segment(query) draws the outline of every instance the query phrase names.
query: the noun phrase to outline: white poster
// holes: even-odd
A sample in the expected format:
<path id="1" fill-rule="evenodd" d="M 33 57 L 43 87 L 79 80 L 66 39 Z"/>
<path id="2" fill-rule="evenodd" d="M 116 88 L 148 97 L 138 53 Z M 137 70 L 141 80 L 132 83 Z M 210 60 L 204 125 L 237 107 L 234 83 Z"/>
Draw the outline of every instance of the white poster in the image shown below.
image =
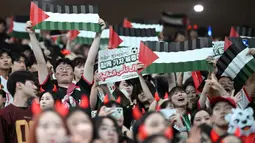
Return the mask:
<path id="1" fill-rule="evenodd" d="M 138 62 L 138 58 L 139 48 L 135 47 L 130 47 L 132 48 L 123 48 L 111 49 L 103 50 L 99 51 L 98 60 L 98 73 L 100 80 L 99 84 L 112 83 L 124 80 L 126 80 L 138 77 L 136 66 Z"/>

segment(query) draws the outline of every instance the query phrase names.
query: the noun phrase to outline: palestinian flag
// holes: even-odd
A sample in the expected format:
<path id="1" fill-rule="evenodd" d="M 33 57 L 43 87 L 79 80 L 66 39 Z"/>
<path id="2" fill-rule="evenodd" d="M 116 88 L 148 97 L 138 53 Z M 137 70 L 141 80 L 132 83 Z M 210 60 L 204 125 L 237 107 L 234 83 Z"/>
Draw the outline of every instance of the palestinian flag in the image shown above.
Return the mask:
<path id="1" fill-rule="evenodd" d="M 77 35 L 75 35 L 77 36 L 73 38 L 74 40 L 74 42 L 81 44 L 86 44 L 91 45 L 95 37 L 96 33 L 97 32 L 87 31 L 78 31 Z M 101 36 L 100 45 L 108 45 L 109 41 L 109 29 L 105 29 L 102 33 Z"/>
<path id="2" fill-rule="evenodd" d="M 138 28 L 140 29 L 130 28 L 118 27 L 110 26 L 109 30 L 110 36 L 109 43 L 109 47 L 113 48 L 122 47 L 139 47 L 141 41 L 158 41 L 158 37 L 156 33 L 155 28 L 149 29 L 144 29 Z"/>
<path id="3" fill-rule="evenodd" d="M 148 21 L 140 20 L 141 21 L 137 20 L 131 21 L 126 18 L 125 18 L 123 22 L 123 27 L 128 28 L 141 28 L 146 29 L 155 28 L 156 31 L 159 35 L 160 31 L 161 33 L 163 29 L 163 25 L 159 24 L 159 22 Z"/>
<path id="4" fill-rule="evenodd" d="M 247 55 L 249 48 L 246 47 L 243 43 L 241 38 L 237 38 L 231 39 L 232 38 L 227 38 L 225 42 L 226 44 L 226 42 L 230 43 L 230 45 L 219 59 L 217 63 L 217 66 L 218 70 L 217 75 L 218 77 L 223 76 L 230 77 L 234 82 L 234 86 L 236 91 L 239 91 L 243 86 L 248 78 L 254 73 L 255 69 L 255 60 L 253 56 Z"/>
<path id="5" fill-rule="evenodd" d="M 33 23 L 34 29 L 53 30 L 82 30 L 99 32 L 101 30 L 101 26 L 98 24 L 99 18 L 98 12 L 98 8 L 94 6 L 90 5 L 66 6 L 68 5 L 53 5 L 53 4 L 34 1 L 35 2 L 31 2 L 30 15 L 30 19 Z"/>
<path id="6" fill-rule="evenodd" d="M 254 28 L 239 26 L 232 26 L 230 32 L 230 36 L 228 37 L 237 37 L 246 38 L 255 37 L 255 33 Z"/>
<path id="7" fill-rule="evenodd" d="M 29 16 L 13 16 L 15 17 L 11 17 L 11 22 L 10 27 L 8 31 L 8 34 L 12 37 L 22 39 L 30 39 L 29 35 L 26 31 L 26 22 L 29 21 Z M 40 33 L 40 30 L 35 30 L 35 31 L 37 35 L 38 37 Z"/>
<path id="8" fill-rule="evenodd" d="M 179 28 L 186 28 L 187 26 L 188 24 L 189 26 L 189 21 L 187 15 L 183 14 L 177 14 L 169 12 L 164 11 L 162 14 L 161 20 L 164 26 L 174 27 Z"/>
<path id="9" fill-rule="evenodd" d="M 165 42 L 141 42 L 139 56 L 139 61 L 144 64 L 145 64 L 146 68 L 141 72 L 143 73 L 165 73 L 174 72 L 197 71 L 206 71 L 211 70 L 213 69 L 212 65 L 211 65 L 206 62 L 206 58 L 213 55 L 212 39 L 210 38 L 201 38 L 199 39 L 192 40 L 181 42 L 173 42 L 169 43 Z"/>

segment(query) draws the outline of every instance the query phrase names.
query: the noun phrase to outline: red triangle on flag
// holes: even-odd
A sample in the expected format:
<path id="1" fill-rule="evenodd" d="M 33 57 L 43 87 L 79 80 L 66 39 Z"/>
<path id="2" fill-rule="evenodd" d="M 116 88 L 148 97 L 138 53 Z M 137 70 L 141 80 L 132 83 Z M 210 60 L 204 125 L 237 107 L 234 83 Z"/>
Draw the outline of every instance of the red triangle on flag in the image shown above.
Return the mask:
<path id="1" fill-rule="evenodd" d="M 226 36 L 225 38 L 224 47 L 224 51 L 226 51 L 232 44 L 232 43 Z"/>
<path id="2" fill-rule="evenodd" d="M 236 31 L 232 25 L 229 37 L 239 37 L 240 36 Z"/>
<path id="3" fill-rule="evenodd" d="M 69 40 L 73 41 L 71 40 L 73 40 L 78 36 L 80 32 L 77 30 L 71 30 L 67 33 Z"/>
<path id="4" fill-rule="evenodd" d="M 30 21 L 32 21 L 33 26 L 34 26 L 42 22 L 48 18 L 49 18 L 49 15 L 48 15 L 40 8 L 33 2 L 31 2 L 30 13 Z"/>
<path id="5" fill-rule="evenodd" d="M 198 89 L 201 84 L 203 81 L 202 76 L 200 71 L 193 71 L 192 74 L 192 78 L 196 89 L 197 93 L 201 93 L 200 92 Z"/>
<path id="6" fill-rule="evenodd" d="M 126 18 L 124 18 L 123 25 L 123 27 L 128 28 L 132 28 L 132 23 Z"/>
<path id="7" fill-rule="evenodd" d="M 109 48 L 112 49 L 117 48 L 123 41 L 119 36 L 114 30 L 112 26 L 110 26 L 110 28 L 108 29 L 110 29 L 109 44 Z"/>
<path id="8" fill-rule="evenodd" d="M 11 17 L 10 20 L 10 26 L 8 32 L 9 35 L 13 30 L 14 22 L 14 17 Z"/>
<path id="9" fill-rule="evenodd" d="M 140 49 L 139 56 L 138 58 L 141 63 L 145 65 L 145 68 L 144 69 L 148 66 L 152 64 L 153 62 L 159 58 L 155 53 L 142 42 L 140 44 Z M 139 72 L 141 72 L 140 70 Z"/>

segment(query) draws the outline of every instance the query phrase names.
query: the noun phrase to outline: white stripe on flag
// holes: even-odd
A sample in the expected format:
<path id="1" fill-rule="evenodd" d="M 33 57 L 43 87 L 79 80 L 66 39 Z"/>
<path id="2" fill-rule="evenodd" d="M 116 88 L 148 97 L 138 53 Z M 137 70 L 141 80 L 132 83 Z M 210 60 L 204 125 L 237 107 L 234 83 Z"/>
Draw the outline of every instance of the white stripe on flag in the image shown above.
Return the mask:
<path id="1" fill-rule="evenodd" d="M 96 32 L 88 31 L 80 31 L 80 34 L 79 32 L 78 37 L 91 38 L 95 38 Z M 101 38 L 109 38 L 109 29 L 107 29 L 103 31 L 101 35 Z"/>
<path id="2" fill-rule="evenodd" d="M 223 74 L 221 75 L 224 76 L 230 76 L 233 80 L 241 70 L 246 64 L 247 63 L 254 58 L 252 57 L 254 56 L 248 55 L 247 54 L 249 50 L 249 48 L 246 48 L 240 52 L 232 61 L 225 70 Z"/>
<path id="3" fill-rule="evenodd" d="M 143 29 L 155 28 L 157 32 L 161 32 L 163 30 L 163 26 L 158 24 L 147 24 L 133 23 L 134 22 L 131 23 L 133 28 L 142 28 L 140 29 L 145 28 Z"/>
<path id="4" fill-rule="evenodd" d="M 13 31 L 17 32 L 21 32 L 25 33 L 26 32 L 25 27 L 26 29 L 26 23 L 16 22 L 14 20 L 13 25 Z M 36 33 L 40 33 L 40 30 L 36 29 L 38 30 L 35 30 Z"/>
<path id="5" fill-rule="evenodd" d="M 212 56 L 213 54 L 213 48 L 201 48 L 203 49 L 198 49 L 185 51 L 175 52 L 153 52 L 160 58 L 153 62 L 154 63 L 174 63 L 185 62 L 192 61 L 205 60 L 208 56 Z"/>
<path id="6" fill-rule="evenodd" d="M 91 23 L 98 23 L 99 17 L 99 15 L 97 14 L 71 14 L 63 13 L 65 14 L 59 13 L 45 12 L 48 16 L 49 14 L 49 18 L 48 18 L 44 21 L 60 22 L 74 22 Z"/>
<path id="7" fill-rule="evenodd" d="M 124 41 L 118 46 L 129 46 L 138 47 L 140 46 L 140 42 L 143 41 L 158 41 L 158 37 L 157 36 L 155 37 L 156 36 L 152 37 L 138 37 L 122 36 L 118 36 Z"/>
<path id="8" fill-rule="evenodd" d="M 181 18 L 174 18 L 166 16 L 162 16 L 162 20 L 167 23 L 170 24 L 179 25 L 183 25 L 183 19 Z"/>

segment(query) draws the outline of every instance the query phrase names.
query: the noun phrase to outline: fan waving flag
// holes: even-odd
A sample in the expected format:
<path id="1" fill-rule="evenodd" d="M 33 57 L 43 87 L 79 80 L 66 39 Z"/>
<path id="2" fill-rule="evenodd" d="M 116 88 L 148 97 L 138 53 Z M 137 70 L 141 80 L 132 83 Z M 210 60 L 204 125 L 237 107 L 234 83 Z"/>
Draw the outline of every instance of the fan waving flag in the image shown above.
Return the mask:
<path id="1" fill-rule="evenodd" d="M 80 5 L 76 6 L 72 5 L 72 6 L 55 5 L 48 3 L 33 1 L 32 3 L 31 1 L 30 15 L 30 19 L 33 23 L 33 28 L 35 29 L 52 30 L 82 30 L 99 32 L 101 30 L 101 26 L 98 24 L 99 18 L 98 12 L 98 8 L 94 6 L 90 5 Z"/>
<path id="2" fill-rule="evenodd" d="M 236 91 L 239 91 L 243 86 L 248 78 L 254 73 L 255 69 L 255 60 L 253 56 L 247 54 L 249 50 L 242 42 L 242 38 L 228 38 L 228 39 L 231 43 L 231 44 L 219 59 L 217 63 L 217 66 L 218 70 L 217 75 L 218 77 L 223 76 L 230 77 L 234 82 L 234 86 Z"/>
<path id="3" fill-rule="evenodd" d="M 142 29 L 130 28 L 118 27 L 110 26 L 109 48 L 126 47 L 139 47 L 141 41 L 158 41 L 158 38 L 156 33 L 155 28 L 149 29 Z"/>
<path id="4" fill-rule="evenodd" d="M 191 40 L 183 42 L 173 42 L 169 43 L 165 42 L 141 42 L 139 56 L 139 61 L 144 64 L 146 68 L 141 72 L 143 73 L 160 73 L 179 72 L 203 70 L 206 71 L 211 70 L 213 69 L 212 65 L 211 65 L 206 62 L 206 58 L 213 55 L 212 39 L 210 38 L 201 38 L 199 39 Z"/>
<path id="5" fill-rule="evenodd" d="M 163 28 L 163 25 L 160 25 L 159 22 L 145 21 L 144 20 L 138 21 L 140 20 L 134 21 L 136 20 L 132 21 L 131 21 L 126 18 L 125 18 L 123 22 L 123 27 L 128 28 L 141 28 L 146 29 L 155 28 L 156 32 L 158 33 L 162 32 Z"/>
<path id="6" fill-rule="evenodd" d="M 29 39 L 29 35 L 26 31 L 26 22 L 29 21 L 29 16 L 13 16 L 15 17 L 11 17 L 11 22 L 10 27 L 8 33 L 11 37 L 13 37 L 21 39 Z M 37 35 L 38 36 L 40 32 L 40 30 L 35 30 L 35 31 Z"/>

